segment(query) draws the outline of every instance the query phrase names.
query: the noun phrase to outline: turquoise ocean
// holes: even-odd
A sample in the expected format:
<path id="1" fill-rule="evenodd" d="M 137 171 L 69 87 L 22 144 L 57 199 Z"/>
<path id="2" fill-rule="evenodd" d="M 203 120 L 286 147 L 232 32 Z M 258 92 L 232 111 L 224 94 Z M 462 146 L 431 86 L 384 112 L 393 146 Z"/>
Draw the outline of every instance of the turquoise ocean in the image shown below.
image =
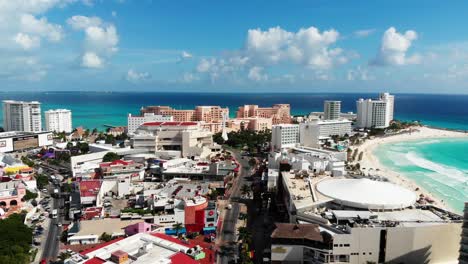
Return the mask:
<path id="1" fill-rule="evenodd" d="M 373 154 L 377 157 L 382 164 L 390 169 L 398 172 L 407 178 L 412 180 L 420 186 L 432 193 L 433 196 L 443 200 L 452 208 L 460 213 L 463 211 L 464 202 L 468 200 L 468 138 L 442 138 L 438 139 L 429 139 L 392 143 L 382 144 L 375 149 Z"/>

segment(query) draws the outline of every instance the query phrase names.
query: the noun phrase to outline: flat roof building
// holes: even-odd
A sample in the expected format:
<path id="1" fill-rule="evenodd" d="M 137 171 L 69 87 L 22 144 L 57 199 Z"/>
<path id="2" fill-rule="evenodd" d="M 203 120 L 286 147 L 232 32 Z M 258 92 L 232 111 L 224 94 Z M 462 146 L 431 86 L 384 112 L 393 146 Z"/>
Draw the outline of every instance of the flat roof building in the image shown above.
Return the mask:
<path id="1" fill-rule="evenodd" d="M 49 110 L 44 112 L 45 116 L 46 129 L 47 131 L 58 132 L 62 132 L 71 133 L 72 131 L 72 114 L 70 110 L 64 109 L 57 109 L 55 110 Z"/>
<path id="2" fill-rule="evenodd" d="M 213 145 L 212 132 L 204 130 L 198 122 L 148 122 L 141 125 L 135 132 L 131 139 L 132 146 L 137 149 L 146 149 L 148 152 L 153 153 L 160 151 L 180 151 L 181 157 L 198 156 L 208 156 L 212 151 L 208 148 Z"/>
<path id="3" fill-rule="evenodd" d="M 267 118 L 271 118 L 273 125 L 283 124 L 287 124 L 291 123 L 290 104 L 276 104 L 271 107 L 260 107 L 257 105 L 248 105 L 240 106 L 237 111 L 236 116 L 238 118 L 258 117 Z"/>
<path id="4" fill-rule="evenodd" d="M 394 96 L 387 93 L 382 93 L 378 100 L 367 99 L 365 100 L 361 98 L 356 102 L 357 110 L 357 119 L 356 126 L 360 128 L 384 128 L 388 127 L 393 119 L 394 113 Z"/>
<path id="5" fill-rule="evenodd" d="M 331 138 L 333 136 L 343 136 L 351 133 L 352 129 L 351 125 L 352 123 L 351 121 L 344 119 L 338 119 L 334 120 L 320 120 L 310 121 L 306 123 L 301 123 L 299 128 L 300 140 L 300 144 L 309 147 L 319 147 L 321 141 Z"/>
<path id="6" fill-rule="evenodd" d="M 272 136 L 271 143 L 273 150 L 280 150 L 283 148 L 289 148 L 294 146 L 299 143 L 300 136 L 299 133 L 299 124 L 281 124 L 279 125 L 274 125 L 272 128 Z"/>
<path id="7" fill-rule="evenodd" d="M 53 137 L 52 133 L 48 132 L 23 132 L 12 131 L 8 132 L 4 132 L 0 133 L 0 153 L 5 153 L 17 151 L 21 151 L 25 150 L 49 146 L 53 145 Z"/>
<path id="8" fill-rule="evenodd" d="M 133 134 L 143 123 L 150 122 L 169 122 L 174 121 L 174 117 L 167 115 L 159 115 L 152 113 L 143 113 L 143 114 L 139 116 L 135 116 L 131 114 L 128 114 L 127 121 L 127 130 L 129 134 Z"/>
<path id="9" fill-rule="evenodd" d="M 229 116 L 229 108 L 223 108 L 219 106 L 196 106 L 195 109 L 186 109 L 182 110 L 173 108 L 168 106 L 149 106 L 141 109 L 140 111 L 143 116 L 146 113 L 152 113 L 156 115 L 170 116 L 174 117 L 172 121 L 179 122 L 194 122 L 192 121 L 202 122 L 204 127 L 210 130 L 211 132 L 216 133 L 222 130 L 222 125 L 223 115 Z"/>
<path id="10" fill-rule="evenodd" d="M 462 224 L 460 216 L 446 210 L 429 205 L 417 205 L 416 195 L 411 191 L 387 182 L 371 181 L 367 179 L 353 179 L 330 177 L 326 175 L 312 175 L 298 174 L 293 171 L 281 171 L 279 181 L 280 207 L 287 212 L 287 222 L 298 225 L 298 227 L 288 226 L 289 229 L 303 230 L 303 232 L 283 231 L 279 237 L 272 235 L 272 262 L 293 262 L 330 263 L 336 262 L 355 263 L 419 263 L 423 262 L 444 263 L 453 263 L 458 257 L 459 243 Z M 302 224 L 315 224 L 312 240 L 308 238 Z"/>
<path id="11" fill-rule="evenodd" d="M 42 131 L 41 108 L 41 104 L 36 101 L 27 102 L 23 101 L 5 100 L 3 102 L 3 127 L 5 131 L 11 131 L 34 132 L 38 132 Z"/>
<path id="12" fill-rule="evenodd" d="M 333 101 L 328 100 L 324 101 L 324 114 L 323 119 L 326 120 L 335 120 L 340 118 L 341 110 L 341 101 Z"/>

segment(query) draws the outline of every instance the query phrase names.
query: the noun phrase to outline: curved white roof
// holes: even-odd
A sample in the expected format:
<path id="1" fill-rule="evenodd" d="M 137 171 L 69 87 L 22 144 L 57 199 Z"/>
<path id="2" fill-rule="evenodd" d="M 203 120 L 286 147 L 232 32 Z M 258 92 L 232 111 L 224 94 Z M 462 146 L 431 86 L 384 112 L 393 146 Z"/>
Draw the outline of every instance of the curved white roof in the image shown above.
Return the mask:
<path id="1" fill-rule="evenodd" d="M 416 194 L 409 190 L 394 184 L 386 182 L 374 181 L 367 179 L 333 179 L 319 182 L 316 188 L 321 194 L 334 199 L 336 203 L 352 207 L 366 209 L 375 209 L 386 210 L 407 208 L 415 203 L 417 198 Z"/>

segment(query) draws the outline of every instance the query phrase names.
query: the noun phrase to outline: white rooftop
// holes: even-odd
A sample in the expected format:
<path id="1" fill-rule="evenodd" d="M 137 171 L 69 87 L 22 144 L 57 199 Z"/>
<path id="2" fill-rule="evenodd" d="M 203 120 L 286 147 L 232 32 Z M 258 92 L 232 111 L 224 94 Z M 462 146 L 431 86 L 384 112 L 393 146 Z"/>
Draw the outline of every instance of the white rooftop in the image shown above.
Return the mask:
<path id="1" fill-rule="evenodd" d="M 117 250 L 121 250 L 131 255 L 141 254 L 135 262 L 143 264 L 158 263 L 170 263 L 169 257 L 179 252 L 186 252 L 190 248 L 187 246 L 183 246 L 167 240 L 144 233 L 139 233 L 109 245 L 86 254 L 89 258 L 98 257 L 102 259 L 106 259 L 110 258 L 110 255 Z"/>
<path id="2" fill-rule="evenodd" d="M 417 198 L 415 193 L 397 185 L 386 182 L 374 181 L 367 179 L 333 179 L 329 180 L 325 180 L 317 184 L 317 191 L 326 196 L 334 199 L 336 203 L 356 208 L 378 210 L 387 210 L 407 208 L 415 203 Z"/>

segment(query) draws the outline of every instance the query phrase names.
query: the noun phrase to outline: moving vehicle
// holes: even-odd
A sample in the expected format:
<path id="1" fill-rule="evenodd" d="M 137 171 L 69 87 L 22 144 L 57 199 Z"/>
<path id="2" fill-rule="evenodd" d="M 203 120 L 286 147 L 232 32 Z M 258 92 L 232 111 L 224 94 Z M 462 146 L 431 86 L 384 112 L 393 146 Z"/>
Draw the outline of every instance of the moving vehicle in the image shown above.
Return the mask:
<path id="1" fill-rule="evenodd" d="M 53 209 L 51 215 L 53 219 L 57 218 L 58 214 L 58 210 L 57 209 Z"/>

